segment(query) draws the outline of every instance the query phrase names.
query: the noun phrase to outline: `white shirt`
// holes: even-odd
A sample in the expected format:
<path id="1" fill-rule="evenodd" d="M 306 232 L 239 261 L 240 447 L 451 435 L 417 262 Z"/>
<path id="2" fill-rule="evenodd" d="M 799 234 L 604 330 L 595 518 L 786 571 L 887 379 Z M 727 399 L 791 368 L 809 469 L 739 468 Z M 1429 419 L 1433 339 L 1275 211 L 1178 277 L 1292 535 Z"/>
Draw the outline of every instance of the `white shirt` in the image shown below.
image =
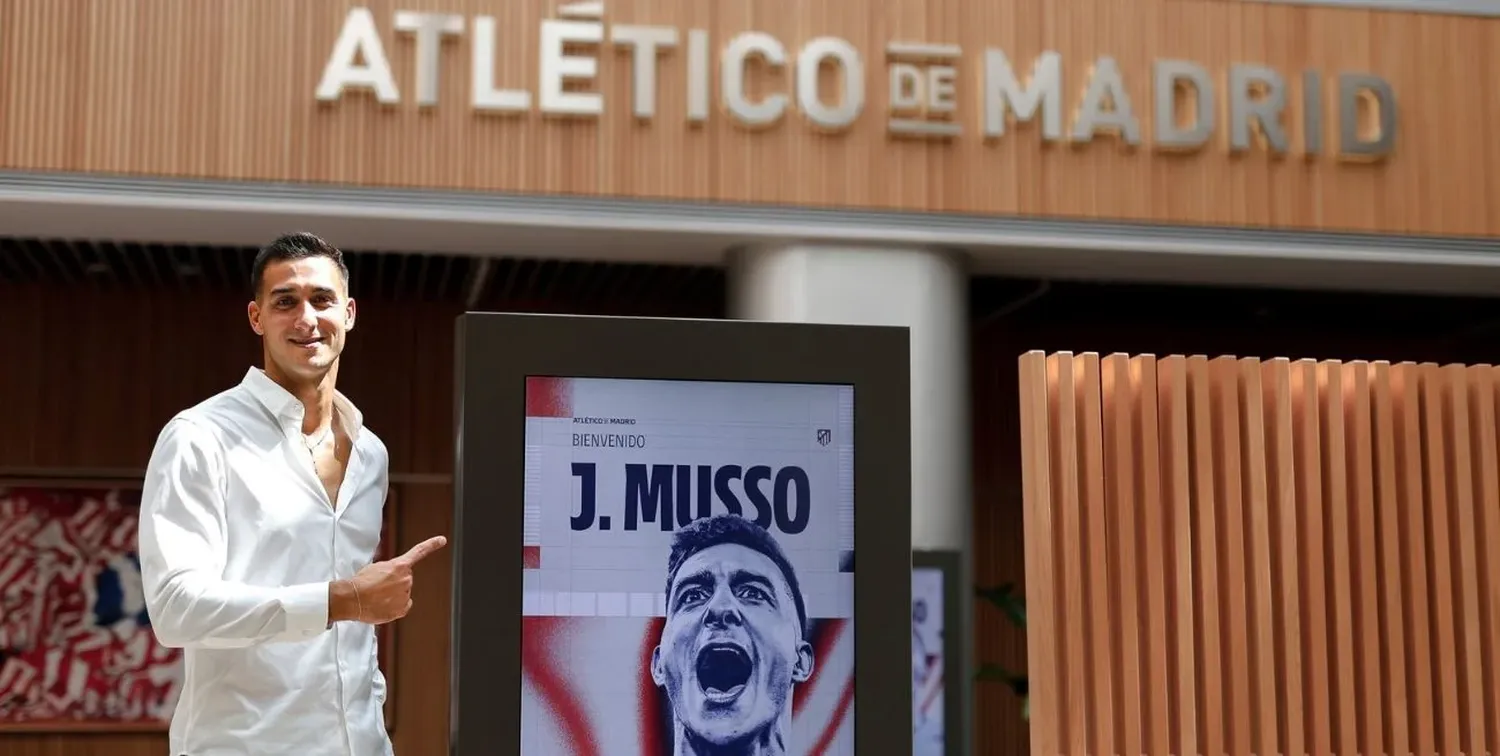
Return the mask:
<path id="1" fill-rule="evenodd" d="M 240 384 L 174 416 L 160 433 L 146 471 L 139 528 L 139 550 L 146 602 L 156 637 L 164 646 L 185 648 L 185 680 L 170 728 L 171 756 L 389 756 L 392 752 L 382 715 L 386 684 L 378 668 L 374 627 L 357 621 L 328 624 L 328 582 L 348 577 L 373 560 L 379 539 L 388 484 L 388 451 L 345 396 L 335 396 L 336 415 L 354 444 L 335 507 L 317 477 L 301 429 L 304 405 L 257 368 L 251 368 Z"/>

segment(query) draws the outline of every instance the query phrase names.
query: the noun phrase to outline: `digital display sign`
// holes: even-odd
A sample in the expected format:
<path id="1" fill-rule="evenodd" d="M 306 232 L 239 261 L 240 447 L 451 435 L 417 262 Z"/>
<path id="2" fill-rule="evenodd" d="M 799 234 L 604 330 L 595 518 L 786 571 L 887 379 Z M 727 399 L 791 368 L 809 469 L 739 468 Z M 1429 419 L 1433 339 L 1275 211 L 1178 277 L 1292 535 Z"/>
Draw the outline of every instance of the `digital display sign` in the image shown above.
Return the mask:
<path id="1" fill-rule="evenodd" d="M 456 322 L 449 754 L 453 756 L 707 756 L 714 754 L 853 756 L 858 752 L 908 754 L 911 722 L 887 713 L 911 710 L 911 688 L 896 660 L 907 646 L 911 544 L 910 348 L 906 328 L 874 326 L 510 313 L 466 313 Z"/>

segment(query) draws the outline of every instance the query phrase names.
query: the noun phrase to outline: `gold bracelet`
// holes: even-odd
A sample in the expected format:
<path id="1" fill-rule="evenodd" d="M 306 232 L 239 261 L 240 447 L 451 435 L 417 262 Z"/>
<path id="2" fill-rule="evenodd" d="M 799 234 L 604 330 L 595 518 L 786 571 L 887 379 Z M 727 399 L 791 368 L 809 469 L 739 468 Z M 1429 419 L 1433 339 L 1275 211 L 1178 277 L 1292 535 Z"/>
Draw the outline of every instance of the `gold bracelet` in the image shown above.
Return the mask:
<path id="1" fill-rule="evenodd" d="M 356 582 L 350 579 L 350 583 L 356 595 L 357 612 L 356 621 L 362 621 L 362 603 Z"/>

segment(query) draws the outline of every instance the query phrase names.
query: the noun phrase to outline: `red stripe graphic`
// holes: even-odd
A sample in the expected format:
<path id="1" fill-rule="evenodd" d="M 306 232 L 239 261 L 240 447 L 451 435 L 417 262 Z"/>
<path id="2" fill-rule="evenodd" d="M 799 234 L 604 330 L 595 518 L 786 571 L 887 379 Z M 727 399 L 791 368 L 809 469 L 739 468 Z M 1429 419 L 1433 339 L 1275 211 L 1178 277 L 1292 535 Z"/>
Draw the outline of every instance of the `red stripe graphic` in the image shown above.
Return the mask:
<path id="1" fill-rule="evenodd" d="M 571 383 L 569 379 L 556 377 L 528 377 L 526 383 L 526 416 L 537 418 L 562 418 L 571 417 Z"/>
<path id="2" fill-rule="evenodd" d="M 807 756 L 822 756 L 832 743 L 839 729 L 851 706 L 854 693 L 854 680 L 852 675 L 846 682 L 837 706 L 816 744 L 809 750 Z"/>
<path id="3" fill-rule="evenodd" d="M 653 651 L 657 645 L 665 622 L 665 618 L 654 618 L 647 626 L 644 636 L 640 654 L 642 677 L 639 693 L 640 731 L 642 754 L 653 756 L 667 752 L 663 744 L 669 736 L 661 730 L 661 709 L 658 689 L 650 672 Z"/>
<path id="4" fill-rule="evenodd" d="M 930 661 L 929 668 L 934 676 L 928 684 L 928 688 L 920 705 L 920 710 L 925 714 L 931 714 L 931 708 L 943 690 L 943 680 L 942 671 L 938 667 L 939 659 L 935 658 Z"/>
<path id="5" fill-rule="evenodd" d="M 566 618 L 546 617 L 524 617 L 522 660 L 523 673 L 530 678 L 545 702 L 545 707 L 557 715 L 560 727 L 566 734 L 572 746 L 568 753 L 578 756 L 600 756 L 600 748 L 589 731 L 587 714 L 577 696 L 555 666 L 550 663 L 549 648 L 555 644 L 555 637 Z"/>
<path id="6" fill-rule="evenodd" d="M 833 647 L 846 628 L 848 620 L 844 618 L 820 620 L 813 633 L 812 643 L 815 662 L 813 674 L 806 683 L 796 686 L 793 692 L 793 716 L 798 716 L 815 690 L 826 668 L 815 660 L 827 659 Z"/>

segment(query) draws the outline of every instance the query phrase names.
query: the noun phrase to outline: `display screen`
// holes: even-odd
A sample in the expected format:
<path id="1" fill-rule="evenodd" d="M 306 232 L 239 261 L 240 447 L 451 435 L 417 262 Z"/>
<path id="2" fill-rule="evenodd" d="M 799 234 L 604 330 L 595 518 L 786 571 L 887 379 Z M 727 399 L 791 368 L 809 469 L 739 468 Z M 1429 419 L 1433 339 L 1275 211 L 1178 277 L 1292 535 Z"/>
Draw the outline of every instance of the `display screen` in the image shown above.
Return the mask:
<path id="1" fill-rule="evenodd" d="M 524 495 L 521 753 L 525 756 L 591 754 L 654 756 L 762 752 L 754 743 L 791 756 L 854 756 L 854 387 L 834 385 L 528 377 Z"/>
<path id="2" fill-rule="evenodd" d="M 936 567 L 914 567 L 912 571 L 912 622 L 913 756 L 945 756 L 944 641 L 943 571 Z"/>

